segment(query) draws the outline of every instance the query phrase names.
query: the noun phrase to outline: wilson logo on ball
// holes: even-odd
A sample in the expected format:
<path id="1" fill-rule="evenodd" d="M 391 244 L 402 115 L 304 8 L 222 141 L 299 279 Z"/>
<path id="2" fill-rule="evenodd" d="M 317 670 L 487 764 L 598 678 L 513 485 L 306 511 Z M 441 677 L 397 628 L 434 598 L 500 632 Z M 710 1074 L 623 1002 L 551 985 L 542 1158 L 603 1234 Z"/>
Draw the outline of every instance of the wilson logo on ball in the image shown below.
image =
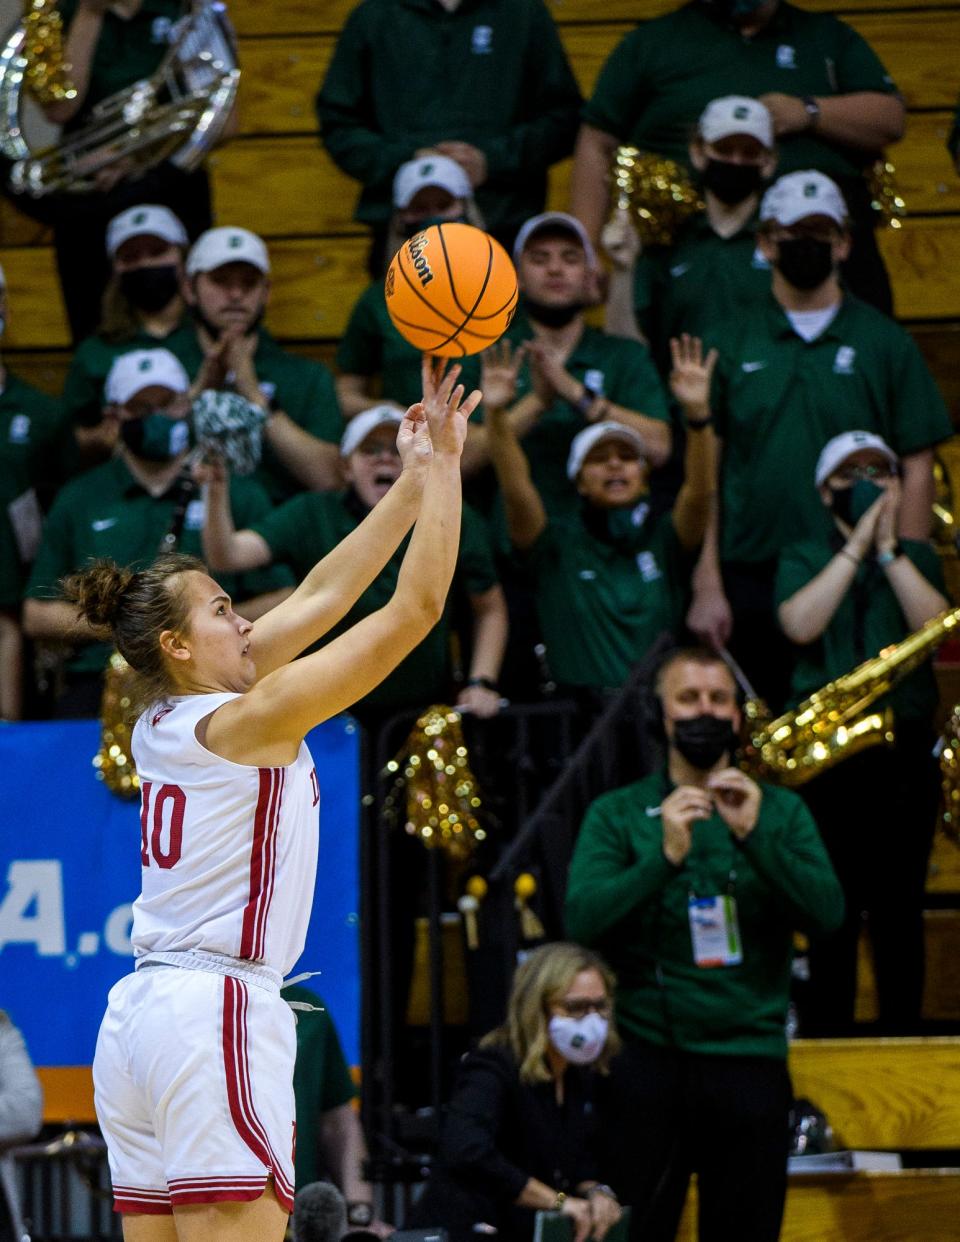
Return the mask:
<path id="1" fill-rule="evenodd" d="M 420 233 L 410 240 L 408 248 L 411 259 L 422 286 L 426 287 L 433 279 L 433 273 L 428 260 L 424 252 L 429 242 L 429 236 L 425 233 Z"/>
<path id="2" fill-rule="evenodd" d="M 517 305 L 518 291 L 515 269 L 504 248 L 484 231 L 459 221 L 429 226 L 399 248 L 390 265 L 385 282 L 385 303 L 394 327 L 415 349 L 439 357 L 458 357 L 478 353 L 498 340 L 510 323 Z"/>

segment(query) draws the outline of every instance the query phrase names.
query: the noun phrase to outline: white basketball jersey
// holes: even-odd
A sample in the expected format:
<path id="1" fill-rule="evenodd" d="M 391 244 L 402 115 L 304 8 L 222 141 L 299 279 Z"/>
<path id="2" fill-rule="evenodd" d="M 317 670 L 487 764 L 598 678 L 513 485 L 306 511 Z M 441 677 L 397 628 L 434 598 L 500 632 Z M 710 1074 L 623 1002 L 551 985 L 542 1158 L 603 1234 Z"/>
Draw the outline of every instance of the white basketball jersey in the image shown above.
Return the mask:
<path id="1" fill-rule="evenodd" d="M 199 949 L 263 963 L 286 975 L 302 952 L 311 911 L 317 862 L 319 819 L 319 788 L 310 750 L 302 743 L 296 761 L 287 767 L 261 768 L 233 763 L 207 750 L 196 738 L 197 723 L 239 695 L 231 692 L 174 697 L 148 710 L 136 721 L 131 746 L 141 784 L 141 837 L 142 895 L 134 902 L 132 939 L 136 957 L 151 952 Z"/>

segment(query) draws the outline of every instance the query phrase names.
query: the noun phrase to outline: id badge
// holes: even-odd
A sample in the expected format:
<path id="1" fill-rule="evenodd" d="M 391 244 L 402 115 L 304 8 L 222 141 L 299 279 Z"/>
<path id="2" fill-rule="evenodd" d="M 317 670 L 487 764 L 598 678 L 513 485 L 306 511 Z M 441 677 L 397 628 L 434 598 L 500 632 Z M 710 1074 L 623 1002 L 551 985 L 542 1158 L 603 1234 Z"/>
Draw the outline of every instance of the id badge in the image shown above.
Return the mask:
<path id="1" fill-rule="evenodd" d="M 711 968 L 737 965 L 742 962 L 742 947 L 737 919 L 736 900 L 731 894 L 709 897 L 689 896 L 688 907 L 694 962 L 700 968 Z"/>

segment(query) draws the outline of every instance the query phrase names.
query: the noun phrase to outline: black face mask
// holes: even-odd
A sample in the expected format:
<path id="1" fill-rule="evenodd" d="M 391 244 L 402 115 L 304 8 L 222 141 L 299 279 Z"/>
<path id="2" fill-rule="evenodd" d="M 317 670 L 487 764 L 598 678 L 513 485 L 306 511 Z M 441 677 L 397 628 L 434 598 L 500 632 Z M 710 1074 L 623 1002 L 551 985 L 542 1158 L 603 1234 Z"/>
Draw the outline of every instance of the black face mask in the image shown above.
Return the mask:
<path id="1" fill-rule="evenodd" d="M 865 513 L 884 493 L 884 489 L 869 479 L 859 479 L 851 487 L 830 489 L 831 501 L 831 510 L 835 516 L 849 526 L 854 527 Z"/>
<path id="2" fill-rule="evenodd" d="M 170 303 L 179 291 L 179 275 L 177 265 L 170 265 L 144 267 L 123 272 L 119 276 L 119 290 L 136 309 L 149 313 L 157 312 Z"/>
<path id="3" fill-rule="evenodd" d="M 704 187 L 713 193 L 723 204 L 732 205 L 740 203 L 752 194 L 759 193 L 763 180 L 759 166 L 748 164 L 738 164 L 710 158 L 701 178 Z"/>
<path id="4" fill-rule="evenodd" d="M 585 304 L 579 301 L 563 306 L 555 306 L 543 305 L 525 296 L 524 305 L 529 317 L 544 326 L 550 328 L 561 328 L 567 326 L 584 308 Z"/>
<path id="5" fill-rule="evenodd" d="M 693 767 L 702 771 L 711 769 L 724 754 L 732 756 L 737 746 L 738 738 L 730 719 L 719 718 L 710 714 L 703 714 L 693 718 L 675 721 L 672 744 Z"/>
<path id="6" fill-rule="evenodd" d="M 785 280 L 794 287 L 801 290 L 811 290 L 823 284 L 834 270 L 832 247 L 830 242 L 808 237 L 782 239 L 778 244 L 778 254 L 776 266 Z"/>

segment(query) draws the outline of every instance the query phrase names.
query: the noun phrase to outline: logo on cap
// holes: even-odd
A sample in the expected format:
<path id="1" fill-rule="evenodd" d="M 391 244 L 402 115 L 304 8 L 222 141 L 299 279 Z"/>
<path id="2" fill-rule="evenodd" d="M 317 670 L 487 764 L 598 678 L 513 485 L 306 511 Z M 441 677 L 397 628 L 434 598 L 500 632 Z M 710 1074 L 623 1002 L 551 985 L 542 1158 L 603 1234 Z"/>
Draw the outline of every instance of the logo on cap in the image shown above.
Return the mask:
<path id="1" fill-rule="evenodd" d="M 243 244 L 243 240 L 242 236 L 238 234 L 235 234 L 230 237 L 228 244 L 230 248 L 234 249 L 241 248 Z"/>
<path id="2" fill-rule="evenodd" d="M 433 171 L 433 163 L 428 162 L 421 165 L 419 170 L 420 176 L 425 177 L 431 175 Z"/>
<path id="3" fill-rule="evenodd" d="M 132 218 L 132 223 L 135 225 L 142 225 L 147 219 L 147 213 L 144 211 L 139 211 Z"/>
<path id="4" fill-rule="evenodd" d="M 818 185 L 814 182 L 809 182 L 804 185 L 803 192 L 805 198 L 813 198 L 817 197 L 818 191 Z"/>
<path id="5" fill-rule="evenodd" d="M 137 369 L 141 372 L 146 372 L 152 369 L 153 364 L 153 360 L 149 358 L 145 358 L 140 361 Z"/>
<path id="6" fill-rule="evenodd" d="M 749 116 L 749 109 L 744 105 L 738 105 L 734 110 L 733 114 L 734 118 L 740 120 L 747 119 Z"/>

